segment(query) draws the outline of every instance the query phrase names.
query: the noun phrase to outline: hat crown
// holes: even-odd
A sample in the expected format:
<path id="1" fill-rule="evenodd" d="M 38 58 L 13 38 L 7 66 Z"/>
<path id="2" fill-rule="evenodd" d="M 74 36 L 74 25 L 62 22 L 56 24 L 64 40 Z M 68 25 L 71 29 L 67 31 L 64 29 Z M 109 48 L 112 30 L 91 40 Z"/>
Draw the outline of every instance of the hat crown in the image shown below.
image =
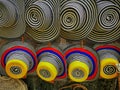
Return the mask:
<path id="1" fill-rule="evenodd" d="M 53 13 L 52 9 L 51 4 L 48 3 L 44 1 L 37 1 L 33 3 L 27 10 L 26 16 L 28 16 L 26 21 L 27 21 L 28 24 L 33 28 L 40 31 L 43 30 L 45 30 L 49 28 L 50 27 L 53 20 Z"/>
<path id="2" fill-rule="evenodd" d="M 15 24 L 15 23 L 17 19 L 16 20 L 17 14 L 16 7 L 15 6 L 12 2 L 4 0 L 0 0 L 0 27 L 9 27 Z"/>

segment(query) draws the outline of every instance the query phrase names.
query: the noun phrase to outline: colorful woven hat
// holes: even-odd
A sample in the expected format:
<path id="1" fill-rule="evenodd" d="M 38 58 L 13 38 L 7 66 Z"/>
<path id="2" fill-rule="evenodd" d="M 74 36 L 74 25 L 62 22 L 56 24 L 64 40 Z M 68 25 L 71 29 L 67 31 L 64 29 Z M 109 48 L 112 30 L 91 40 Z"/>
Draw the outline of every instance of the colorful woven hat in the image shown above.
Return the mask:
<path id="1" fill-rule="evenodd" d="M 60 49 L 56 47 L 52 46 L 53 47 L 49 47 L 45 46 L 47 47 L 42 47 L 38 49 L 37 54 L 37 58 L 38 56 L 39 63 L 37 67 L 37 73 L 40 78 L 46 81 L 50 82 L 56 80 L 65 78 L 67 74 L 66 73 L 66 62 L 62 53 Z"/>
<path id="2" fill-rule="evenodd" d="M 68 75 L 71 80 L 77 82 L 82 82 L 88 80 L 86 81 L 91 80 L 89 81 L 93 80 L 96 80 L 99 76 L 99 60 L 97 54 L 94 50 L 89 47 L 86 46 L 82 47 L 78 46 L 80 45 L 72 45 L 68 47 L 64 50 L 66 60 L 68 67 Z"/>
<path id="3" fill-rule="evenodd" d="M 94 46 L 95 49 L 99 55 L 100 59 L 100 77 L 102 78 L 109 79 L 116 78 L 118 75 L 116 67 L 116 64 L 118 64 L 120 60 L 120 45 L 117 43 L 113 44 L 102 44 L 98 45 L 100 44 Z"/>
<path id="4" fill-rule="evenodd" d="M 0 0 L 0 37 L 7 38 L 13 38 L 20 37 L 25 31 L 25 27 L 26 23 L 25 25 L 24 12 L 24 5 L 25 7 L 24 2 L 24 0 Z"/>
<path id="5" fill-rule="evenodd" d="M 5 70 L 7 74 L 8 75 L 13 78 L 17 78 L 16 79 L 25 77 L 26 76 L 28 72 L 32 72 L 36 69 L 37 65 L 37 61 L 36 54 L 33 47 L 29 44 L 25 42 L 24 43 L 20 41 L 13 41 L 15 42 L 11 42 L 5 45 L 4 44 L 2 48 L 1 46 L 0 54 L 1 60 L 1 64 L 4 69 L 5 67 Z"/>

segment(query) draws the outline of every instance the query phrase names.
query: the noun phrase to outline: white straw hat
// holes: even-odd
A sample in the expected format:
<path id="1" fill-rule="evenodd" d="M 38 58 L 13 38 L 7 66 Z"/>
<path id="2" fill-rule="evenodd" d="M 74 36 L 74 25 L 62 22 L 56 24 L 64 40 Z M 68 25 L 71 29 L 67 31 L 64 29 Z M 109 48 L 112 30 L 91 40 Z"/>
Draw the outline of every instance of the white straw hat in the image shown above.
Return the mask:
<path id="1" fill-rule="evenodd" d="M 25 31 L 25 27 L 24 12 L 24 5 L 25 7 L 24 2 L 24 0 L 0 0 L 0 37 L 7 38 L 13 38 L 20 37 Z"/>

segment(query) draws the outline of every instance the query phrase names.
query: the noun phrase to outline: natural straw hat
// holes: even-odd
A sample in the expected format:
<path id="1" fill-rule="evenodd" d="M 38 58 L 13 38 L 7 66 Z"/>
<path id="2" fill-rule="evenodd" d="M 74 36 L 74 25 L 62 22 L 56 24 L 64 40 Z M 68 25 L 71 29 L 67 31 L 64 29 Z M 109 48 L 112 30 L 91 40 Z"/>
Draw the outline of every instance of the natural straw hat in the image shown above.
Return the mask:
<path id="1" fill-rule="evenodd" d="M 24 5 L 25 7 L 24 2 L 24 0 L 0 0 L 0 37 L 7 38 L 13 38 L 20 37 L 25 31 L 25 27 L 24 12 Z"/>

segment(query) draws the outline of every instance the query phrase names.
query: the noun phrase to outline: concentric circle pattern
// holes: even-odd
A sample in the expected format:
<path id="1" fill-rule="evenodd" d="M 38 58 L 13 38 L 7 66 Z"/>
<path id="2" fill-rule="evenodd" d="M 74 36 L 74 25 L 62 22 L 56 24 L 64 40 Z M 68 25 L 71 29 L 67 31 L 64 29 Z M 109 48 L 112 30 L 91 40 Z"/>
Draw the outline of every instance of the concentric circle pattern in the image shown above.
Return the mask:
<path id="1" fill-rule="evenodd" d="M 119 43 L 114 43 L 110 44 L 96 44 L 94 47 L 98 54 L 100 58 L 100 77 L 107 79 L 109 79 L 116 78 L 118 75 L 118 73 L 116 69 L 116 64 L 120 63 L 119 62 L 120 54 L 120 47 Z"/>
<path id="2" fill-rule="evenodd" d="M 22 72 L 21 68 L 17 66 L 14 66 L 10 68 L 10 71 L 14 74 L 20 74 Z"/>
<path id="3" fill-rule="evenodd" d="M 24 34 L 26 28 L 25 17 L 24 19 L 25 4 L 24 0 L 0 0 L 0 37 L 3 38 L 9 39 L 12 38 L 16 38 L 20 37 L 23 33 Z"/>
<path id="4" fill-rule="evenodd" d="M 96 4 L 94 0 L 90 0 L 84 1 L 86 0 L 81 0 L 77 1 L 79 0 L 74 1 L 70 0 L 69 1 L 65 0 L 61 0 L 60 14 L 60 18 L 61 30 L 62 30 L 61 32 L 61 36 L 66 39 L 75 40 L 79 40 L 84 38 L 90 33 L 94 26 L 97 18 L 97 9 Z"/>
<path id="5" fill-rule="evenodd" d="M 40 70 L 40 73 L 43 77 L 48 78 L 51 76 L 50 72 L 44 69 Z"/>
<path id="6" fill-rule="evenodd" d="M 8 76 L 12 78 L 17 79 L 24 78 L 26 76 L 28 69 L 28 65 L 27 67 L 26 63 L 23 63 L 25 62 L 18 60 L 14 59 L 12 60 L 7 62 L 6 65 L 5 70 Z"/>
<path id="7" fill-rule="evenodd" d="M 103 0 L 99 0 L 97 3 L 98 9 L 98 18 L 95 26 L 93 30 L 88 37 L 90 40 L 97 42 L 111 42 L 117 40 L 119 37 L 120 39 L 120 7 L 115 1 L 111 0 L 112 1 L 108 0 L 104 1 Z"/>
<path id="8" fill-rule="evenodd" d="M 26 10 L 30 5 L 33 5 L 31 4 L 37 0 L 25 0 L 25 6 Z"/>
<path id="9" fill-rule="evenodd" d="M 77 69 L 72 72 L 72 76 L 76 78 L 80 78 L 84 77 L 84 72 L 81 70 Z"/>
<path id="10" fill-rule="evenodd" d="M 112 65 L 106 65 L 103 69 L 104 73 L 107 75 L 111 75 L 115 73 L 116 73 L 116 67 Z"/>
<path id="11" fill-rule="evenodd" d="M 64 50 L 65 57 L 68 65 L 68 70 L 69 76 L 71 79 L 72 80 L 78 82 L 82 82 L 86 80 L 86 79 L 89 80 L 94 80 L 98 78 L 99 72 L 99 60 L 97 55 L 95 51 L 92 49 L 86 46 L 85 45 L 82 49 L 79 45 L 72 45 L 70 46 L 65 49 Z M 79 71 L 81 70 L 84 72 Z M 73 73 L 74 71 L 74 75 Z"/>
<path id="12" fill-rule="evenodd" d="M 28 20 L 26 20 L 30 27 L 31 27 L 37 30 L 46 30 L 49 26 L 50 28 L 50 26 L 52 22 L 53 16 L 52 18 L 53 14 L 52 16 L 53 12 L 52 14 L 52 8 L 49 6 L 50 5 L 44 2 L 37 1 L 31 5 L 27 10 L 27 12 L 26 19 Z"/>
<path id="13" fill-rule="evenodd" d="M 26 71 L 31 72 L 32 72 L 36 69 L 37 65 L 37 60 L 34 48 L 29 44 L 25 42 L 24 43 L 20 41 L 16 41 L 8 43 L 1 47 L 0 54 L 1 64 L 4 69 L 9 61 L 11 62 L 8 66 L 12 65 L 10 68 L 13 66 L 14 66 L 18 65 L 20 68 L 19 64 L 20 64 L 23 69 L 24 67 L 22 66 L 23 64 L 28 66 L 28 70 Z M 17 58 L 18 60 L 18 61 L 16 60 Z M 21 63 L 22 61 L 22 64 L 19 63 Z M 14 60 L 15 58 L 15 62 Z"/>
<path id="14" fill-rule="evenodd" d="M 35 40 L 39 42 L 47 42 L 53 40 L 57 37 L 58 37 L 60 31 L 59 28 L 59 21 L 58 17 L 59 19 L 58 10 L 58 6 L 56 1 L 50 0 L 52 1 L 37 1 L 35 2 L 27 8 L 26 13 L 26 20 L 27 24 L 31 27 L 29 29 L 28 27 L 27 34 L 29 35 Z"/>
<path id="15" fill-rule="evenodd" d="M 104 58 L 106 59 L 102 59 L 100 62 L 100 77 L 102 78 L 109 79 L 116 78 L 118 75 L 116 68 L 116 64 L 120 63 L 119 62 L 118 60 L 110 58 Z"/>
<path id="16" fill-rule="evenodd" d="M 37 70 L 37 74 L 42 80 L 50 82 L 55 80 L 56 76 L 57 76 L 58 72 L 55 66 L 52 64 L 48 62 L 40 62 L 38 65 Z"/>
<path id="17" fill-rule="evenodd" d="M 37 69 L 37 73 L 39 77 L 40 76 L 43 80 L 47 81 L 51 81 L 51 77 L 52 79 L 53 81 L 56 77 L 56 79 L 61 79 L 65 78 L 67 74 L 66 73 L 66 69 L 67 65 L 66 67 L 66 62 L 62 53 L 61 54 L 61 50 L 59 48 L 52 46 L 54 47 L 46 47 L 42 46 L 44 47 L 39 47 L 37 53 L 36 51 L 39 62 Z M 45 70 L 46 70 L 51 73 L 48 75 L 51 76 L 47 78 L 46 79 L 47 73 L 46 71 L 44 74 L 46 74 L 44 77 L 43 73 Z"/>
<path id="18" fill-rule="evenodd" d="M 14 24 L 15 24 L 16 18 L 17 15 L 15 14 L 17 13 L 16 10 L 16 9 L 12 3 L 8 1 L 4 0 L 5 1 L 1 0 L 0 3 L 0 27 L 8 27 Z"/>

